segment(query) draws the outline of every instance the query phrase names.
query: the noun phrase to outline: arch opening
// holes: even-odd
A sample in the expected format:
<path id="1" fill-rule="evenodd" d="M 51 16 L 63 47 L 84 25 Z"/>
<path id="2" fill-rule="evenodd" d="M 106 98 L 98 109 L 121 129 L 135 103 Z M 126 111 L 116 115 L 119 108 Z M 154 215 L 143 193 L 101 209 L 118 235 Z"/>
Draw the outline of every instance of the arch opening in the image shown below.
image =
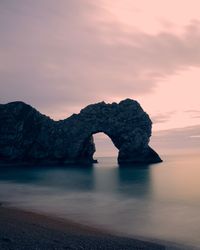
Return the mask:
<path id="1" fill-rule="evenodd" d="M 103 162 L 106 160 L 104 159 L 113 158 L 114 163 L 115 162 L 117 162 L 117 159 L 119 150 L 116 148 L 111 139 L 109 136 L 102 132 L 98 132 L 92 135 L 94 140 L 95 147 L 95 151 L 93 157 L 93 158 L 99 162 Z"/>

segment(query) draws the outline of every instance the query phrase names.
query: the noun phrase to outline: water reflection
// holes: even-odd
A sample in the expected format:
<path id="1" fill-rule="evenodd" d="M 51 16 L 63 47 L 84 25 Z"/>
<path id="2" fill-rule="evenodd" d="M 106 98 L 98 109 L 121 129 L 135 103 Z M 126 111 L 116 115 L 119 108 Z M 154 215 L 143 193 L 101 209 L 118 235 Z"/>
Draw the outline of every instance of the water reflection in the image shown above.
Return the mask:
<path id="1" fill-rule="evenodd" d="M 120 167 L 110 158 L 103 161 L 99 160 L 99 164 L 95 164 L 91 167 L 87 168 L 82 166 L 76 167 L 46 167 L 42 166 L 34 167 L 0 168 L 0 201 L 7 201 L 16 206 L 34 209 L 40 211 L 51 213 L 62 217 L 71 218 L 80 222 L 98 225 L 125 233 L 168 240 L 200 245 L 199 235 L 200 229 L 200 184 L 199 180 L 200 170 L 200 156 L 195 157 L 172 157 L 161 164 L 130 167 Z"/>
<path id="2" fill-rule="evenodd" d="M 93 179 L 94 168 L 90 166 L 91 167 L 75 166 L 77 167 L 72 166 L 64 167 L 60 166 L 48 167 L 40 166 L 34 167 L 28 166 L 18 167 L 5 167 L 0 169 L 0 180 L 9 182 L 25 184 L 32 184 L 36 185 L 53 187 L 60 188 L 66 188 L 66 190 L 92 190 L 94 187 L 94 177 Z"/>
<path id="3" fill-rule="evenodd" d="M 88 167 L 82 166 L 72 166 L 64 167 L 60 166 L 48 167 L 41 166 L 33 167 L 29 166 L 17 167 L 2 167 L 0 173 L 0 181 L 24 184 L 30 185 L 30 184 L 60 188 L 68 190 L 79 191 L 77 190 L 85 191 L 108 192 L 121 193 L 122 195 L 126 195 L 147 196 L 150 191 L 150 169 L 148 165 L 144 165 L 141 167 L 130 168 L 122 167 L 119 168 L 117 164 L 115 165 L 109 165 L 108 161 L 106 165 L 110 167 L 105 167 L 106 164 L 104 162 Z"/>
<path id="4" fill-rule="evenodd" d="M 118 188 L 122 195 L 138 197 L 142 198 L 146 197 L 146 198 L 151 195 L 151 176 L 150 172 L 151 170 L 149 166 L 149 165 L 144 166 L 144 164 L 142 168 L 135 167 L 137 168 L 119 168 L 117 169 L 118 175 Z"/>

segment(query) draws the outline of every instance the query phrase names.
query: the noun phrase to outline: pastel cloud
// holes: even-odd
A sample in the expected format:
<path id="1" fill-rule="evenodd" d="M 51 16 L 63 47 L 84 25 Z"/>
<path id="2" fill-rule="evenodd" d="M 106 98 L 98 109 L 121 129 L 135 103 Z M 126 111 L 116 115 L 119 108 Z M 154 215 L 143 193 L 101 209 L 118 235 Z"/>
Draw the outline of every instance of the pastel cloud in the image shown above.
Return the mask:
<path id="1" fill-rule="evenodd" d="M 170 117 L 176 112 L 168 112 L 166 113 L 158 114 L 154 116 L 151 117 L 151 119 L 154 125 L 155 124 L 160 123 L 164 123 L 170 119 Z"/>
<path id="2" fill-rule="evenodd" d="M 200 117 L 200 110 L 186 110 L 185 112 L 190 114 L 191 119 L 192 118 L 199 119 Z"/>
<path id="3" fill-rule="evenodd" d="M 186 150 L 188 152 L 192 151 L 196 151 L 200 152 L 200 125 L 195 125 L 197 126 L 191 126 L 182 128 L 174 129 L 159 131 L 155 132 L 154 135 L 151 140 L 151 143 L 153 147 L 158 149 L 162 153 L 171 152 L 169 153 L 174 152 Z"/>
<path id="4" fill-rule="evenodd" d="M 104 100 L 113 101 L 129 97 L 137 99 L 141 96 L 154 93 L 161 82 L 164 86 L 168 84 L 165 80 L 169 77 L 192 67 L 199 67 L 200 63 L 200 24 L 198 20 L 189 21 L 188 25 L 183 25 L 182 33 L 176 33 L 167 28 L 153 32 L 147 32 L 147 28 L 144 24 L 145 29 L 133 27 L 128 18 L 121 23 L 119 8 L 115 9 L 104 1 L 95 2 L 91 0 L 44 0 L 40 1 L 22 0 L 1 0 L 0 5 L 0 35 L 1 39 L 0 52 L 1 56 L 0 63 L 0 74 L 1 102 L 6 102 L 16 100 L 22 100 L 32 104 L 43 112 L 57 118 L 65 117 L 72 112 L 77 112 L 81 107 L 93 102 Z M 167 114 L 153 114 L 156 122 L 165 122 L 172 117 Z M 140 6 L 137 0 L 136 12 L 144 11 L 144 0 Z"/>

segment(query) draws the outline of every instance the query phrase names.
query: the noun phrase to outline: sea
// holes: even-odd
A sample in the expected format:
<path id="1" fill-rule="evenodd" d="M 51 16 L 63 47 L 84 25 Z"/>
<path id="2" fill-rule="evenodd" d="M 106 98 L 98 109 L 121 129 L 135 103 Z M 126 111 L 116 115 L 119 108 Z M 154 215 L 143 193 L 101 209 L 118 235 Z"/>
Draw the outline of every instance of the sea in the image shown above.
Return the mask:
<path id="1" fill-rule="evenodd" d="M 142 238 L 194 246 L 200 247 L 200 154 L 194 154 L 180 153 L 176 154 L 162 155 L 163 163 L 147 165 L 118 166 L 116 157 L 106 157 L 98 158 L 99 163 L 88 167 L 82 165 L 76 166 L 51 166 L 49 167 L 41 165 L 33 167 L 28 166 L 8 167 L 0 167 L 0 201 L 12 206 L 69 219 L 76 222 L 116 232 L 118 234 Z"/>

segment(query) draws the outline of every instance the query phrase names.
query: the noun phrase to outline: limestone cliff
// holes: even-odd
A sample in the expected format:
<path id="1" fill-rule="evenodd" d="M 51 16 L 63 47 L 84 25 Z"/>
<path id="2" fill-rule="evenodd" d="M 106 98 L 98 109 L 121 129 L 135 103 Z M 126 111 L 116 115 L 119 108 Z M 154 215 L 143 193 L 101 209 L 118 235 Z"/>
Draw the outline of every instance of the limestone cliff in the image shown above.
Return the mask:
<path id="1" fill-rule="evenodd" d="M 113 143 L 119 151 L 118 160 L 119 164 L 134 163 L 152 163 L 161 162 L 160 158 L 156 152 L 148 146 L 151 131 L 152 123 L 148 115 L 143 110 L 137 101 L 127 99 L 118 103 L 107 104 L 103 102 L 90 105 L 81 110 L 79 114 L 75 114 L 64 120 L 58 121 L 54 121 L 23 102 L 14 102 L 0 105 L 0 162 L 9 163 L 43 163 L 47 164 L 52 163 L 58 164 L 59 163 L 89 163 L 93 162 L 93 155 L 95 151 L 95 146 L 93 140 L 93 134 L 100 132 L 104 133 L 110 137 Z"/>

